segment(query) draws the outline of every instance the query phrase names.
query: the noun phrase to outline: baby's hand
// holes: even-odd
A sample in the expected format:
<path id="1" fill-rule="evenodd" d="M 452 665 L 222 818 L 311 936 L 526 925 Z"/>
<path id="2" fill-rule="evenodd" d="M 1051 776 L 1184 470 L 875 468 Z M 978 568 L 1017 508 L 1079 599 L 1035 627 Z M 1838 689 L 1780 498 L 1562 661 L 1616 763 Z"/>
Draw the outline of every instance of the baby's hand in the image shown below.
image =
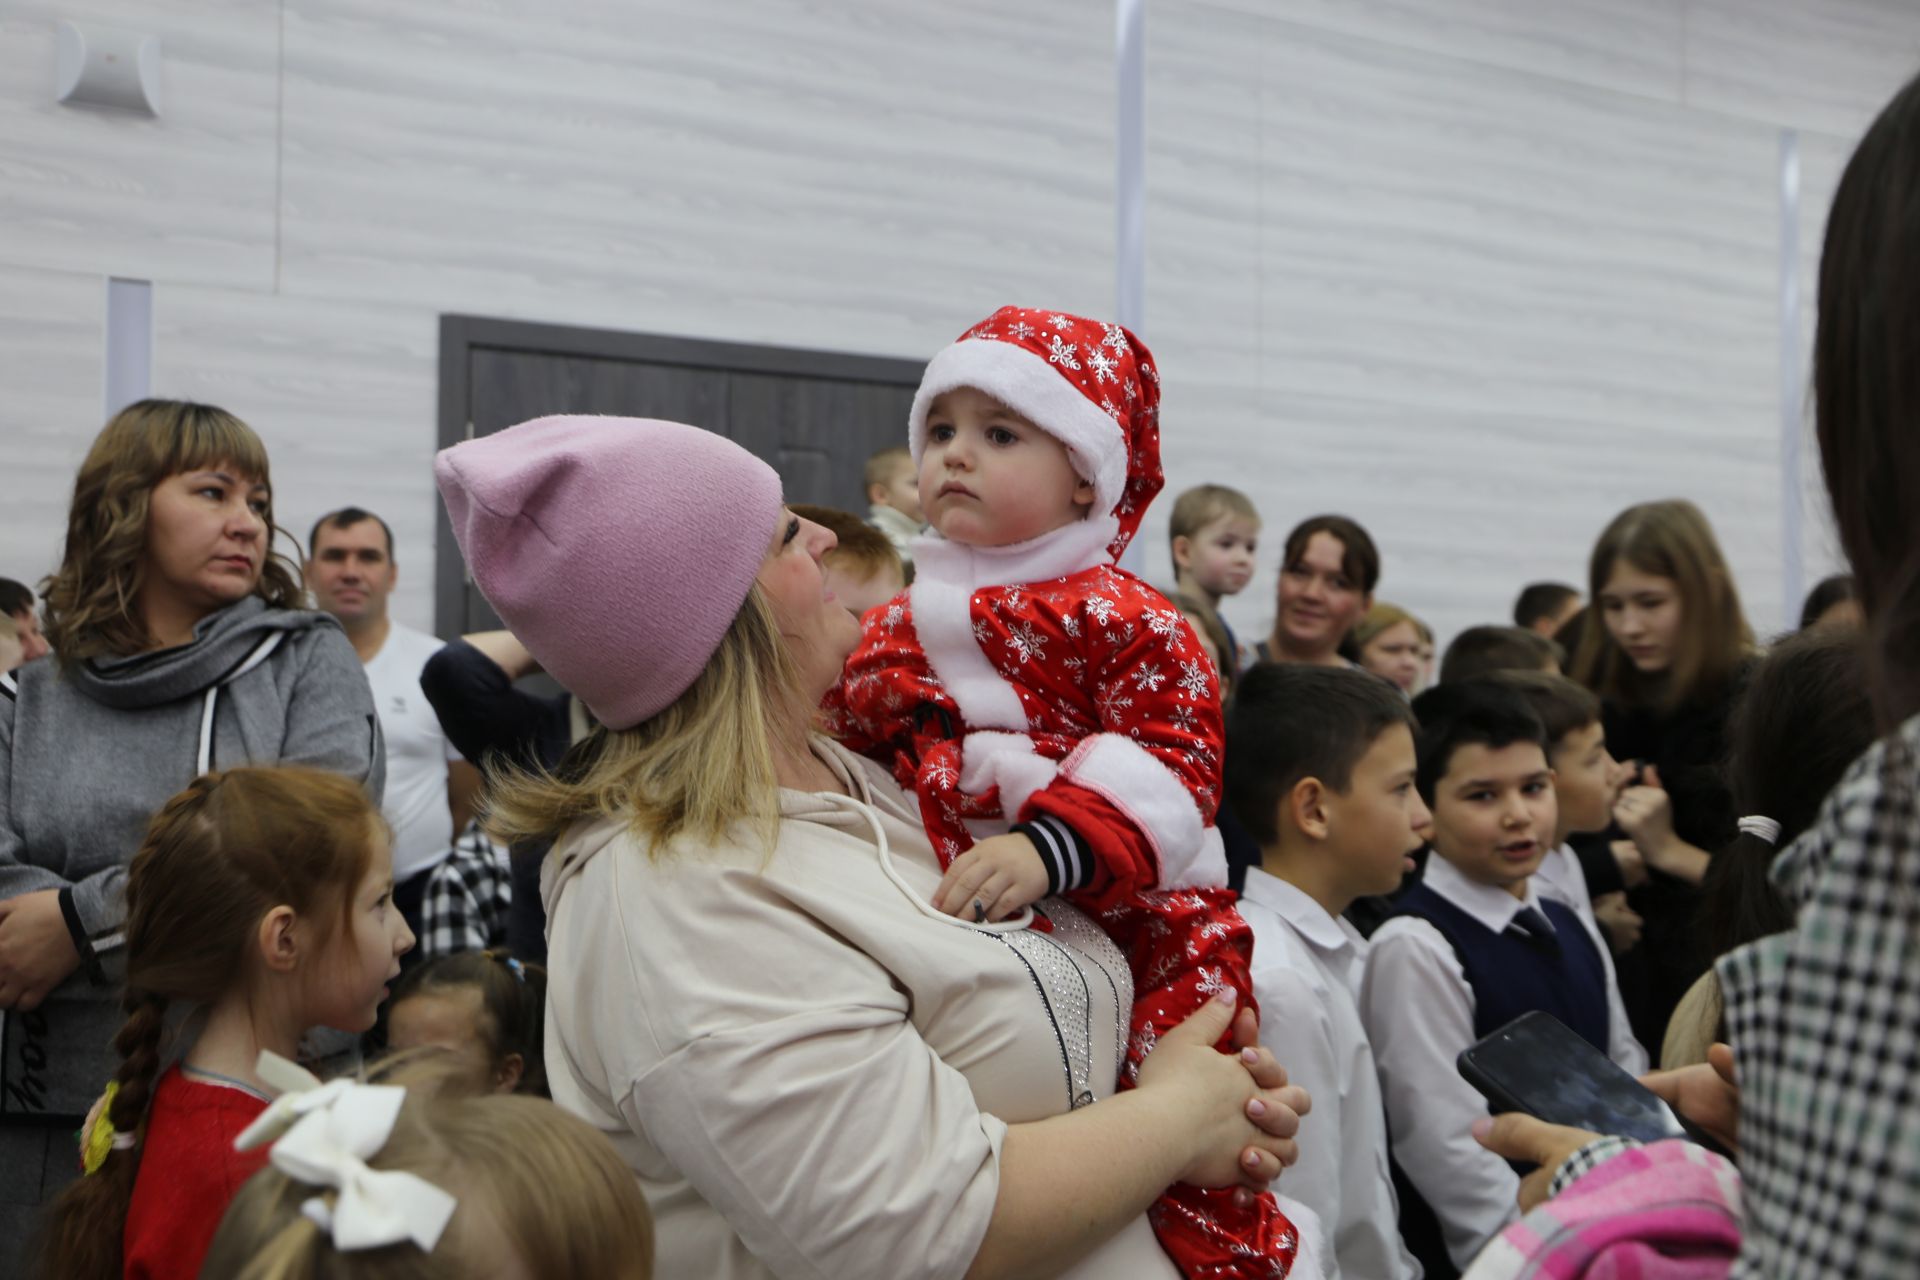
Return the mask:
<path id="1" fill-rule="evenodd" d="M 939 911 L 978 922 L 1001 921 L 1047 895 L 1049 879 L 1040 852 L 1028 837 L 1019 833 L 988 837 L 952 861 L 932 900 Z"/>

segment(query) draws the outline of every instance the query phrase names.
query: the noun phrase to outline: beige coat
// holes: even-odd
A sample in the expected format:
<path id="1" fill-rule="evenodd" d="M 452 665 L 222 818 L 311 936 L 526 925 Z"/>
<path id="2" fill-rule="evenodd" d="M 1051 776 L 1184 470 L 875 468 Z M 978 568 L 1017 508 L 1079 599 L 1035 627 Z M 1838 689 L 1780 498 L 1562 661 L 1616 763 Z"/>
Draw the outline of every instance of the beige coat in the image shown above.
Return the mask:
<path id="1" fill-rule="evenodd" d="M 846 779 L 859 799 L 782 790 L 779 843 L 770 858 L 748 832 L 715 848 L 675 848 L 656 861 L 615 821 L 579 827 L 558 841 L 542 874 L 551 950 L 547 1059 L 555 1101 L 609 1133 L 638 1176 L 657 1220 L 657 1277 L 726 1280 L 753 1277 L 961 1277 L 975 1255 L 993 1212 L 1006 1125 L 1045 1118 L 1113 1093 L 1132 986 L 1118 949 L 1085 917 L 1057 900 L 1043 904 L 1054 931 L 1024 928 L 1030 917 L 980 927 L 934 913 L 928 902 L 941 874 L 916 813 L 882 769 L 820 739 L 815 751 Z M 1070 1274 L 1124 1280 L 1176 1276 L 1142 1216 Z"/>

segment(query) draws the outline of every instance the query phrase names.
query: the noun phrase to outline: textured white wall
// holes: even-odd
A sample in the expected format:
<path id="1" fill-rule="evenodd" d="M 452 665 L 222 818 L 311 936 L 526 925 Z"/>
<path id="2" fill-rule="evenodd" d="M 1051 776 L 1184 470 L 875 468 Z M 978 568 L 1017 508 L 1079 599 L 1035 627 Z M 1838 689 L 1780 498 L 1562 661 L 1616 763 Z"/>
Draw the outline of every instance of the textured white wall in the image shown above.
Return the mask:
<path id="1" fill-rule="evenodd" d="M 0 14 L 0 574 L 38 575 L 56 558 L 73 467 L 100 423 L 105 276 L 154 280 L 155 392 L 222 402 L 267 438 L 283 523 L 299 532 L 323 509 L 354 501 L 386 514 L 401 541 L 400 617 L 429 626 L 438 314 L 451 311 L 922 358 L 1002 300 L 1109 313 L 1113 297 L 1113 18 L 1101 0 L 944 6 L 779 0 L 388 4 L 372 0 L 19 0 Z M 1622 503 L 1683 492 L 1708 507 L 1763 626 L 1782 620 L 1778 371 L 1778 129 L 1801 130 L 1805 314 L 1827 197 L 1858 131 L 1920 58 L 1920 8 L 1890 0 L 1325 0 L 1156 0 L 1148 16 L 1148 337 L 1166 370 L 1169 488 L 1219 478 L 1245 486 L 1268 516 L 1264 572 L 1229 614 L 1246 631 L 1265 629 L 1279 536 L 1312 511 L 1343 508 L 1373 527 L 1388 559 L 1382 590 L 1448 631 L 1502 614 L 1528 577 L 1579 577 L 1593 534 Z M 52 103 L 55 19 L 135 26 L 165 40 L 166 116 L 158 122 Z M 1817 508 L 1802 537 L 1810 581 L 1832 558 Z M 1164 503 L 1146 532 L 1148 572 L 1165 577 Z"/>

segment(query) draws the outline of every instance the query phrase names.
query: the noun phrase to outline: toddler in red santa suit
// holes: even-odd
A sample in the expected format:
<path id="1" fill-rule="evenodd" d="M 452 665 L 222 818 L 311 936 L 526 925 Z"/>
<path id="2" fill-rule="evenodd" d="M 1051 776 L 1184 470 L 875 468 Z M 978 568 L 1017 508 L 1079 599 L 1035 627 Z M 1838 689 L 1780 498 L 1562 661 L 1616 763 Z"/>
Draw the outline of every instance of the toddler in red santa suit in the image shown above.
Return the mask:
<path id="1" fill-rule="evenodd" d="M 978 923 L 1048 928 L 1042 899 L 1060 892 L 1098 919 L 1126 956 L 1135 982 L 1125 1081 L 1157 1038 L 1226 986 L 1250 1004 L 1249 931 L 1234 909 L 1214 815 L 1220 799 L 1223 734 L 1216 673 L 1190 626 L 1171 602 L 1115 563 L 1160 487 L 1158 374 L 1147 348 L 1125 328 L 1058 313 L 1004 306 L 931 360 L 910 409 L 910 444 L 930 533 L 913 543 L 916 577 L 911 589 L 866 616 L 862 640 L 825 708 L 830 728 L 852 747 L 887 763 L 917 795 L 923 819 L 946 868 L 934 905 Z M 1151 1212 L 1160 1241 L 1187 1276 L 1280 1276 L 1293 1264 L 1297 1233 L 1270 1195 L 1253 1199 L 1180 1185 L 1168 1190 Z"/>

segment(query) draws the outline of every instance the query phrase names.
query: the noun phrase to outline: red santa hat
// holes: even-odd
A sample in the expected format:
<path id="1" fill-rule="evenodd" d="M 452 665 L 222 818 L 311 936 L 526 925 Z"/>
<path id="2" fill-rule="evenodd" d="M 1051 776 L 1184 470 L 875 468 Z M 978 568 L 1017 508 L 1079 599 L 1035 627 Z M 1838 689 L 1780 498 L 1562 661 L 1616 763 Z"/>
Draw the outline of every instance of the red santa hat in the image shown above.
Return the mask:
<path id="1" fill-rule="evenodd" d="M 930 360 L 910 411 L 910 449 L 917 466 L 925 446 L 929 408 L 938 395 L 965 386 L 986 392 L 1063 443 L 1078 474 L 1095 487 L 1094 511 L 1110 512 L 1120 524 L 1108 551 L 1117 559 L 1135 533 L 1148 505 L 1164 484 L 1159 455 L 1159 377 L 1150 352 L 1136 336 L 1119 325 L 1058 313 L 1005 305 Z"/>

